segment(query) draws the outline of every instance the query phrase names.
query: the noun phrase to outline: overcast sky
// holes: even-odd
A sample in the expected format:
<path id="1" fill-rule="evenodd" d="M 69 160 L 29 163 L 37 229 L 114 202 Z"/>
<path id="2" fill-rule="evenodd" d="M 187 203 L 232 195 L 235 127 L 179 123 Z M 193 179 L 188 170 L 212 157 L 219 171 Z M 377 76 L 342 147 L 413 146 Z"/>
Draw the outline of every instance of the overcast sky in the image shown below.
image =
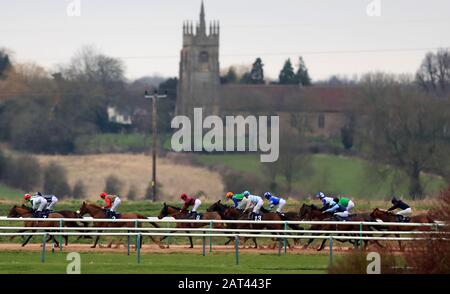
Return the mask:
<path id="1" fill-rule="evenodd" d="M 251 64 L 258 55 L 263 59 L 267 76 L 276 78 L 285 60 L 290 57 L 296 61 L 299 55 L 303 56 L 314 80 L 322 79 L 334 74 L 350 75 L 379 70 L 397 73 L 415 73 L 427 49 L 450 46 L 450 0 L 236 0 L 205 0 L 206 20 L 219 20 L 221 25 L 221 37 L 220 60 L 222 68 L 232 65 Z M 106 54 L 122 58 L 126 65 L 128 78 L 132 79 L 146 75 L 160 74 L 166 76 L 178 76 L 179 51 L 182 45 L 182 24 L 184 20 L 198 20 L 201 0 L 0 0 L 0 47 L 5 47 L 14 51 L 18 62 L 34 61 L 50 69 L 56 65 L 68 62 L 73 54 L 84 45 L 93 45 Z M 71 16 L 67 15 L 67 6 L 74 1 L 81 1 L 81 16 Z M 381 16 L 368 16 L 367 5 L 381 2 Z M 377 14 L 377 9 L 372 9 L 370 14 Z"/>

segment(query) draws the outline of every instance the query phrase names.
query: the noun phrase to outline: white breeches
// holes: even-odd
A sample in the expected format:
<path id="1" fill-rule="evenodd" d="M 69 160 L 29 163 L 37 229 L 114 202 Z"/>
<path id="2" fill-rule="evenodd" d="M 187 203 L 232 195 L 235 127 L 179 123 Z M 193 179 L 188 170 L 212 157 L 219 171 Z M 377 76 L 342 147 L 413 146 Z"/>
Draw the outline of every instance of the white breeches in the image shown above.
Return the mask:
<path id="1" fill-rule="evenodd" d="M 47 204 L 47 200 L 45 198 L 41 198 L 43 199 L 41 200 L 37 203 L 38 206 L 37 211 L 42 211 L 46 208 Z"/>
<path id="2" fill-rule="evenodd" d="M 53 209 L 58 201 L 57 197 L 53 196 L 52 197 L 52 201 L 48 204 L 47 209 L 49 210 L 53 210 Z"/>
<path id="3" fill-rule="evenodd" d="M 110 211 L 116 211 L 117 207 L 121 204 L 121 202 L 120 198 L 116 198 L 113 203 L 111 208 Z"/>
<path id="4" fill-rule="evenodd" d="M 259 214 L 260 212 L 261 207 L 263 206 L 264 202 L 261 198 L 256 204 L 253 209 L 253 213 Z"/>
<path id="5" fill-rule="evenodd" d="M 196 212 L 199 207 L 201 204 L 201 200 L 197 199 L 196 199 L 193 207 L 192 212 Z"/>
<path id="6" fill-rule="evenodd" d="M 338 212 L 334 214 L 341 217 L 348 217 L 349 214 L 348 209 L 347 211 L 342 212 Z"/>
<path id="7" fill-rule="evenodd" d="M 408 216 L 410 216 L 412 214 L 412 210 L 411 208 L 407 208 L 407 209 L 399 211 L 398 213 L 397 211 L 397 215 Z"/>
<path id="8" fill-rule="evenodd" d="M 276 212 L 277 212 L 281 213 L 282 209 L 286 203 L 287 202 L 283 199 L 280 199 Z"/>
<path id="9" fill-rule="evenodd" d="M 351 212 L 349 211 L 355 207 L 353 206 L 355 206 L 353 201 L 350 200 L 348 203 L 347 208 L 346 207 L 347 212 Z"/>

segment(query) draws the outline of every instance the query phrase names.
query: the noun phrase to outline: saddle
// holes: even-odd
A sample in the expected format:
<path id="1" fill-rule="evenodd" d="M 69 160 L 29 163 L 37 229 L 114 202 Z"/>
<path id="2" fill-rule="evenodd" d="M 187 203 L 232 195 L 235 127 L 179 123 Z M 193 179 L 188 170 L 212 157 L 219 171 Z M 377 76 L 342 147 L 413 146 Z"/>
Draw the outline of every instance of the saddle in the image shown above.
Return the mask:
<path id="1" fill-rule="evenodd" d="M 189 212 L 188 219 L 192 219 L 199 220 L 203 219 L 203 214 L 195 212 L 191 212 L 193 211 Z"/>
<path id="2" fill-rule="evenodd" d="M 409 217 L 405 217 L 401 215 L 397 215 L 397 221 L 400 222 L 405 223 L 409 223 L 411 219 Z"/>
<path id="3" fill-rule="evenodd" d="M 249 221 L 251 219 L 255 221 L 261 221 L 262 219 L 262 214 L 258 214 L 251 212 L 248 217 Z"/>
<path id="4" fill-rule="evenodd" d="M 339 221 L 348 221 L 349 216 L 347 217 L 343 217 L 336 215 L 334 215 L 333 218 L 334 220 Z"/>
<path id="5" fill-rule="evenodd" d="M 119 219 L 121 218 L 121 214 L 119 214 L 113 211 L 108 210 L 107 209 L 105 213 L 107 218 L 112 219 Z"/>
<path id="6" fill-rule="evenodd" d="M 34 211 L 32 216 L 34 217 L 32 218 L 48 218 L 48 216 L 50 212 L 51 211 L 46 210 L 44 211 Z"/>
<path id="7" fill-rule="evenodd" d="M 280 217 L 282 220 L 287 220 L 286 215 L 284 213 L 280 212 L 276 212 Z"/>

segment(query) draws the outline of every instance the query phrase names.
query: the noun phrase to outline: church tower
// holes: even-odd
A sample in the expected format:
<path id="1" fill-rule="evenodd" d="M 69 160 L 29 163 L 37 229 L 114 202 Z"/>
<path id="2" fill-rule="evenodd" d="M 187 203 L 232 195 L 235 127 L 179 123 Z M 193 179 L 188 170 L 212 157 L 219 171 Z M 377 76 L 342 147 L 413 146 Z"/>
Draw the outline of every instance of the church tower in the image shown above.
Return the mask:
<path id="1" fill-rule="evenodd" d="M 208 115 L 219 115 L 219 98 L 220 78 L 219 55 L 219 22 L 215 21 L 211 22 L 208 27 L 205 18 L 205 12 L 203 0 L 201 4 L 200 22 L 195 25 L 190 21 L 185 21 L 183 25 L 183 47 L 181 51 L 176 111 L 176 115 L 184 115 L 193 118 L 193 114 L 194 108 L 202 108 L 204 117 Z"/>

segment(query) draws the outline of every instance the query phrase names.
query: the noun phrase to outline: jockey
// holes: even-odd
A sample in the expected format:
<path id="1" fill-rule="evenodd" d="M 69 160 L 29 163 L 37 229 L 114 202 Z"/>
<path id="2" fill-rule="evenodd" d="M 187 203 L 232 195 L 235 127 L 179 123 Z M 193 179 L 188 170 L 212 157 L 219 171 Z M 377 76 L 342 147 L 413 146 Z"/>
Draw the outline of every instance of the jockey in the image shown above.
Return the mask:
<path id="1" fill-rule="evenodd" d="M 400 216 L 402 222 L 406 217 L 407 217 L 411 215 L 412 214 L 412 210 L 410 206 L 404 202 L 400 200 L 399 200 L 395 197 L 392 198 L 391 202 L 393 205 L 392 207 L 388 209 L 388 211 L 392 211 L 396 209 L 400 209 L 401 210 L 397 212 L 396 215 Z"/>
<path id="2" fill-rule="evenodd" d="M 334 212 L 334 215 L 339 216 L 337 217 L 347 218 L 349 215 L 350 210 L 354 208 L 354 204 L 352 200 L 348 199 L 349 198 L 342 197 L 339 201 L 338 203 L 334 202 L 335 204 L 334 206 L 328 209 L 323 212 L 324 213 Z"/>
<path id="3" fill-rule="evenodd" d="M 247 191 L 243 192 L 244 198 L 248 199 L 248 201 L 244 210 L 244 214 L 246 210 L 249 209 L 252 204 L 254 205 L 253 210 L 251 214 L 249 214 L 249 219 L 251 219 L 255 216 L 261 215 L 260 214 L 260 210 L 264 203 L 263 199 L 260 196 L 252 195 Z"/>
<path id="4" fill-rule="evenodd" d="M 332 207 L 336 205 L 338 201 L 336 201 L 331 197 L 326 197 L 326 196 L 323 192 L 319 192 L 316 194 L 316 198 L 320 199 L 322 203 L 323 206 L 321 210 L 323 211 L 327 210 Z"/>
<path id="5" fill-rule="evenodd" d="M 44 208 L 50 212 L 54 210 L 53 209 L 58 201 L 58 198 L 54 195 L 45 195 L 43 196 L 47 201 L 47 206 L 48 207 Z"/>
<path id="6" fill-rule="evenodd" d="M 44 217 L 43 212 L 43 211 L 47 205 L 47 201 L 42 195 L 40 192 L 38 192 L 34 194 L 36 195 L 31 196 L 30 194 L 25 194 L 24 197 L 25 201 L 30 202 L 32 205 L 33 213 L 33 217 L 40 218 Z"/>
<path id="7" fill-rule="evenodd" d="M 271 209 L 276 205 L 278 205 L 276 212 L 277 213 L 281 215 L 283 215 L 282 213 L 282 209 L 285 204 L 286 204 L 286 200 L 283 199 L 283 198 L 272 196 L 270 192 L 266 192 L 264 195 L 264 196 L 268 201 L 269 199 L 269 204 Z"/>
<path id="8" fill-rule="evenodd" d="M 201 204 L 201 201 L 192 197 L 187 196 L 184 192 L 180 197 L 184 202 L 184 206 L 182 207 L 181 211 L 185 211 L 186 210 L 191 206 L 193 206 L 192 212 L 191 210 L 189 213 L 189 217 L 192 217 L 193 215 L 194 219 L 197 215 L 197 210 Z"/>
<path id="9" fill-rule="evenodd" d="M 239 202 L 241 202 L 242 201 L 244 197 L 243 194 L 235 194 L 232 192 L 228 192 L 226 195 L 227 200 L 231 200 L 230 199 L 233 201 L 234 205 L 233 207 L 236 208 L 239 206 Z"/>
<path id="10" fill-rule="evenodd" d="M 104 207 L 106 210 L 106 216 L 109 218 L 115 219 L 116 217 L 116 210 L 121 203 L 121 199 L 116 195 L 110 195 L 104 192 L 103 192 L 99 194 L 100 198 L 102 198 L 106 203 L 105 207 Z"/>

